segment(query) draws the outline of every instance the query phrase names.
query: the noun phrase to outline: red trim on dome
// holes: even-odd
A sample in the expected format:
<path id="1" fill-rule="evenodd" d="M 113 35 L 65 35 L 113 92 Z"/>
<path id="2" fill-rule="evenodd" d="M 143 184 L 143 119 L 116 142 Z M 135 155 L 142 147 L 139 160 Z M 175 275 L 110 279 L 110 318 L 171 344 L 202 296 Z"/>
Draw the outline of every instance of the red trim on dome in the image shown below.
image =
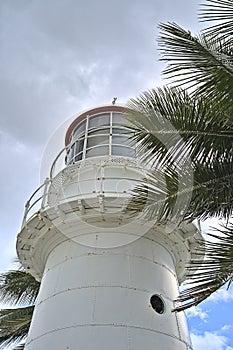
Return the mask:
<path id="1" fill-rule="evenodd" d="M 128 111 L 129 110 L 125 107 L 113 105 L 108 105 L 110 106 L 105 106 L 92 109 L 85 112 L 77 117 L 71 124 L 68 129 L 66 133 L 65 140 L 65 146 L 67 146 L 71 140 L 70 140 L 72 133 L 78 124 L 88 116 L 90 116 L 101 113 L 108 112 L 120 112 L 124 113 Z"/>

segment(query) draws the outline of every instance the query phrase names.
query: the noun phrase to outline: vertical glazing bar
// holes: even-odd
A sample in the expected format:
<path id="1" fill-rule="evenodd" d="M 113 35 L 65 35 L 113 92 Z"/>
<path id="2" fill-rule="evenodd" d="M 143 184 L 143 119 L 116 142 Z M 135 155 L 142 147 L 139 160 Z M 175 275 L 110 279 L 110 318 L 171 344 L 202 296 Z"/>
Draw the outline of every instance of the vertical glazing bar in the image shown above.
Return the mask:
<path id="1" fill-rule="evenodd" d="M 85 135 L 84 138 L 83 153 L 83 159 L 87 158 L 86 157 L 87 140 L 88 136 L 89 120 L 89 116 L 87 116 L 86 121 Z"/>

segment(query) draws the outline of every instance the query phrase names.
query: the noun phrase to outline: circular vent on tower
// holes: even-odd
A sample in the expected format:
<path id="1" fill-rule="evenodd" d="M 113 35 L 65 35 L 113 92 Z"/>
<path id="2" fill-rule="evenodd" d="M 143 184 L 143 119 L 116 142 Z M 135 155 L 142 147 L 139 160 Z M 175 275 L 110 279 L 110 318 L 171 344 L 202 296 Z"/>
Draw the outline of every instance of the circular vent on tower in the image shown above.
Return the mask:
<path id="1" fill-rule="evenodd" d="M 162 299 L 159 295 L 154 295 L 150 298 L 150 302 L 152 307 L 155 311 L 155 312 L 159 314 L 163 314 L 165 310 L 165 305 Z"/>

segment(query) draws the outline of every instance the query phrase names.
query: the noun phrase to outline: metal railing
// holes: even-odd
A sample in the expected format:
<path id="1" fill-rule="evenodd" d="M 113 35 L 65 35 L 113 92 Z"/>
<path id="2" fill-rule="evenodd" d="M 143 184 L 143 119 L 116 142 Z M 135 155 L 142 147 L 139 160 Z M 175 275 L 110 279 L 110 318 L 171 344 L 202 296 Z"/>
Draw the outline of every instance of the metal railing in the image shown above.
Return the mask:
<path id="1" fill-rule="evenodd" d="M 43 184 L 38 187 L 33 193 L 27 201 L 25 205 L 25 207 L 23 219 L 22 224 L 22 229 L 26 224 L 28 215 L 34 207 L 35 210 L 31 216 L 29 217 L 31 218 L 38 213 L 39 210 L 36 210 L 35 208 L 37 204 L 41 204 L 39 206 L 40 210 L 44 208 L 45 206 L 46 198 L 48 194 L 48 192 L 47 190 L 51 182 L 52 181 L 48 178 L 46 178 Z M 39 191 L 42 190 L 43 188 L 43 191 L 42 196 Z M 37 198 L 34 197 L 38 194 L 39 194 L 39 197 Z M 34 200 L 32 203 L 32 199 Z"/>
<path id="2" fill-rule="evenodd" d="M 63 148 L 58 154 L 54 160 L 50 169 L 49 177 L 45 179 L 44 183 L 39 186 L 33 193 L 27 201 L 25 207 L 22 224 L 22 228 L 26 225 L 28 221 L 32 219 L 34 216 L 38 215 L 40 211 L 49 207 L 49 196 L 51 193 L 51 186 L 54 186 L 54 193 L 56 196 L 56 189 L 54 183 L 57 176 L 59 174 L 65 169 L 79 168 L 82 166 L 93 164 L 97 160 L 94 158 L 88 158 L 69 165 L 65 165 L 65 157 L 70 147 L 70 145 Z M 97 158 L 102 160 L 109 164 L 113 162 L 119 163 L 120 160 L 128 160 L 132 167 L 133 166 L 140 167 L 138 159 L 131 158 L 122 156 L 101 156 Z M 57 168 L 57 164 L 62 161 L 64 162 L 64 167 Z"/>
<path id="3" fill-rule="evenodd" d="M 24 215 L 23 216 L 22 227 L 24 227 L 29 219 L 38 214 L 41 209 L 45 209 L 47 205 L 48 199 L 48 189 L 52 185 L 54 177 L 56 176 L 55 172 L 57 163 L 63 153 L 68 151 L 70 147 L 70 145 L 65 147 L 58 153 L 58 154 L 54 160 L 50 169 L 49 176 L 45 180 L 33 193 L 27 201 L 25 205 Z M 63 168 L 62 170 L 62 168 L 58 170 L 61 171 L 65 168 Z M 41 193 L 42 189 L 43 191 L 41 195 Z M 64 159 L 65 161 L 65 157 L 64 155 Z M 32 213 L 31 215 L 30 216 L 31 211 Z M 32 211 L 34 209 L 33 213 Z M 37 210 L 36 208 L 37 205 Z"/>

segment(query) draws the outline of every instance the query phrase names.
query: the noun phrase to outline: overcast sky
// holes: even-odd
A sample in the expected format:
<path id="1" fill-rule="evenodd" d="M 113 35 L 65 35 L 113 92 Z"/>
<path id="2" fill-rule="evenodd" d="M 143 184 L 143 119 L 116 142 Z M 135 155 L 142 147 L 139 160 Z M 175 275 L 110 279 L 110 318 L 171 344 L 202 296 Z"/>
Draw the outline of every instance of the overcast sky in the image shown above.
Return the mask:
<path id="1" fill-rule="evenodd" d="M 20 228 L 25 202 L 39 185 L 40 181 L 41 162 L 46 145 L 57 128 L 73 115 L 87 108 L 111 102 L 112 98 L 117 96 L 119 102 L 125 103 L 130 97 L 134 97 L 147 89 L 163 84 L 161 73 L 163 65 L 158 62 L 159 54 L 156 38 L 158 34 L 157 25 L 162 22 L 175 22 L 194 33 L 198 32 L 200 25 L 197 20 L 198 0 L 84 0 L 0 0 L 0 104 L 1 108 L 0 129 L 1 170 L 0 175 L 1 186 L 0 231 L 1 249 L 0 272 L 9 269 L 15 256 L 15 243 L 16 235 Z M 194 324 L 193 332 L 194 350 L 232 350 L 233 343 L 229 335 L 233 322 L 216 326 L 210 329 Z M 198 320 L 204 324 L 208 318 L 208 312 L 199 309 L 188 314 L 191 323 Z M 233 299 L 229 293 L 228 303 Z M 210 342 L 216 337 L 212 348 Z"/>

